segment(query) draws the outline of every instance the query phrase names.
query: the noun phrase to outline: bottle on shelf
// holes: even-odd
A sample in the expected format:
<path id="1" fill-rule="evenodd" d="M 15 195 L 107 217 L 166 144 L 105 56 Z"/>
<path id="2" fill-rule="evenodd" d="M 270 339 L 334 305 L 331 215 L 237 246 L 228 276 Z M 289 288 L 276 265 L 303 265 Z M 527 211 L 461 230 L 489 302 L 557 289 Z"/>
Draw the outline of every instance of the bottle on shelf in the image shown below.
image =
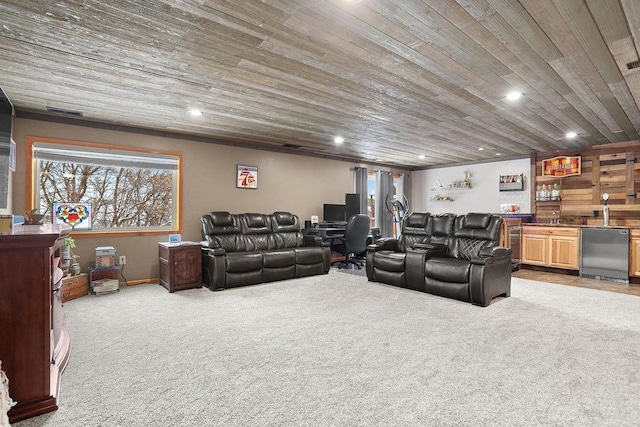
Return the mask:
<path id="1" fill-rule="evenodd" d="M 551 192 L 551 200 L 560 200 L 560 189 L 558 183 L 554 183 Z"/>
<path id="2" fill-rule="evenodd" d="M 535 200 L 538 201 L 542 200 L 542 196 L 541 187 L 539 183 L 536 187 Z"/>

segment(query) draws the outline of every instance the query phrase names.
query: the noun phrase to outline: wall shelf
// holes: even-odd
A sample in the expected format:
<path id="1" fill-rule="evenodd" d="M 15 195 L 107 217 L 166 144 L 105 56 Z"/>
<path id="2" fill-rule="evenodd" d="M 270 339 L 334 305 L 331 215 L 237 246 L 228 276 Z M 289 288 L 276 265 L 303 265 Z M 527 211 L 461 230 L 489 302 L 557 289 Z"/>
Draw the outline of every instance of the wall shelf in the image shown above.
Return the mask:
<path id="1" fill-rule="evenodd" d="M 450 197 L 445 195 L 437 195 L 435 196 L 434 196 L 429 199 L 430 201 L 443 202 L 451 202 L 455 201 Z"/>

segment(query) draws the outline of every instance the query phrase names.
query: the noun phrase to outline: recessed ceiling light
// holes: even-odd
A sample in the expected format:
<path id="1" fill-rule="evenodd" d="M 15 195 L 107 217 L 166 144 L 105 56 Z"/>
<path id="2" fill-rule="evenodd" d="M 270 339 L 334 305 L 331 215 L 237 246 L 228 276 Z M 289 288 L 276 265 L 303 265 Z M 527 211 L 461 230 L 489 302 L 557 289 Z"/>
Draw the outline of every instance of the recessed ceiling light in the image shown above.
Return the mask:
<path id="1" fill-rule="evenodd" d="M 519 92 L 513 91 L 509 93 L 506 96 L 507 99 L 512 101 L 515 100 L 519 99 L 523 94 Z"/>
<path id="2" fill-rule="evenodd" d="M 426 158 L 426 156 L 424 155 L 420 155 L 419 158 L 420 159 L 422 160 Z"/>
<path id="3" fill-rule="evenodd" d="M 483 147 L 479 147 L 478 150 L 478 151 L 482 151 L 485 149 Z"/>
<path id="4" fill-rule="evenodd" d="M 495 154 L 497 155 L 495 156 L 500 156 L 503 154 L 499 152 Z"/>
<path id="5" fill-rule="evenodd" d="M 568 132 L 565 136 L 567 137 L 565 138 L 571 139 L 576 137 L 577 135 L 577 133 L 575 132 Z"/>
<path id="6" fill-rule="evenodd" d="M 188 111 L 188 114 L 192 116 L 201 116 L 203 115 L 202 111 L 196 109 L 192 109 Z"/>
<path id="7" fill-rule="evenodd" d="M 334 142 L 337 144 L 342 144 L 344 142 L 344 138 L 340 136 L 338 136 L 334 138 Z"/>

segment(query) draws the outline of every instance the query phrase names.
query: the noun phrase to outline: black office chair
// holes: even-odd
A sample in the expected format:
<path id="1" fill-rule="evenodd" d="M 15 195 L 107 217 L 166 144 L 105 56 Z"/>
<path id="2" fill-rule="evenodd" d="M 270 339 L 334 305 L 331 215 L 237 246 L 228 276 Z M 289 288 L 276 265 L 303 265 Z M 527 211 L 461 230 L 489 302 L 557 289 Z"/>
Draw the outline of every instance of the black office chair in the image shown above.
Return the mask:
<path id="1" fill-rule="evenodd" d="M 344 260 L 335 261 L 330 264 L 338 264 L 338 268 L 343 268 L 351 264 L 355 265 L 360 270 L 364 261 L 356 259 L 351 255 L 359 254 L 366 251 L 367 241 L 370 228 L 370 218 L 364 214 L 358 214 L 350 218 L 346 226 L 344 237 L 335 239 L 330 248 L 345 255 Z"/>

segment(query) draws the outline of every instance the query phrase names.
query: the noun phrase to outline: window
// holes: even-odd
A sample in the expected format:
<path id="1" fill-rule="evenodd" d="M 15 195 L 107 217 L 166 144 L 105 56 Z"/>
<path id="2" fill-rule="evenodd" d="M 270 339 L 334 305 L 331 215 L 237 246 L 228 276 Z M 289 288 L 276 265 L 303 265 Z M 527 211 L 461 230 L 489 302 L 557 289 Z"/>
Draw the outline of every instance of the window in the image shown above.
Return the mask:
<path id="1" fill-rule="evenodd" d="M 396 223 L 400 221 L 399 215 L 403 216 L 406 212 L 407 207 L 405 197 L 405 192 L 403 180 L 403 175 L 396 173 L 392 173 L 392 185 L 390 192 L 380 203 L 376 203 L 376 189 L 382 184 L 378 182 L 378 174 L 374 171 L 369 171 L 367 176 L 368 200 L 368 205 L 367 212 L 371 219 L 371 227 L 381 227 L 385 213 L 393 218 L 393 222 L 391 226 L 392 233 L 396 236 Z M 397 200 L 403 204 L 403 212 L 398 212 L 398 205 L 392 202 Z M 376 212 L 376 205 L 379 212 Z"/>
<path id="2" fill-rule="evenodd" d="M 371 220 L 371 228 L 376 227 L 376 211 L 375 200 L 376 180 L 376 176 L 375 172 L 368 172 L 367 177 L 368 198 L 367 203 L 367 213 Z"/>
<path id="3" fill-rule="evenodd" d="M 47 214 L 47 220 L 51 222 L 51 212 L 54 202 L 65 202 L 91 204 L 91 220 L 92 230 L 87 233 L 106 232 L 166 233 L 180 231 L 180 194 L 179 187 L 182 158 L 182 153 L 155 151 L 117 146 L 42 138 L 28 137 L 26 150 L 31 155 L 30 192 L 33 206 L 38 212 Z"/>

